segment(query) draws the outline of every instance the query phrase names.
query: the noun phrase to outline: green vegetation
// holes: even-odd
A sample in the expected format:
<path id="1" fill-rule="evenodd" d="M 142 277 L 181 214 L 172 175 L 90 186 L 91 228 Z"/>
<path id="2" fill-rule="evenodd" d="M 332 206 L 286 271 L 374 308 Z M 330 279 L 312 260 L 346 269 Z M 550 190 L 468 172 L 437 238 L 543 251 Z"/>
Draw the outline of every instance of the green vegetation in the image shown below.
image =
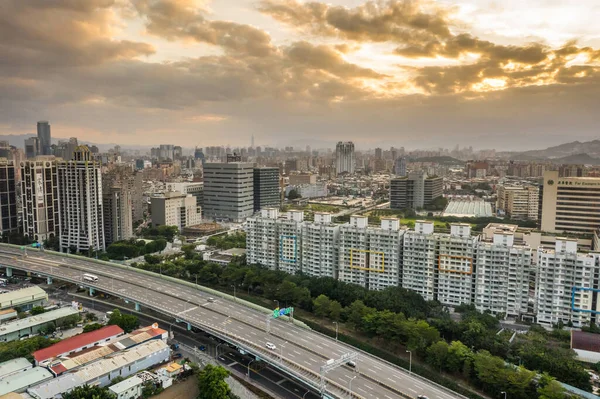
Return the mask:
<path id="1" fill-rule="evenodd" d="M 212 236 L 207 239 L 207 245 L 214 246 L 220 249 L 225 250 L 233 248 L 246 248 L 246 236 L 245 232 L 240 231 L 232 234 L 225 233 L 220 235 Z"/>
<path id="2" fill-rule="evenodd" d="M 224 368 L 220 366 L 214 366 L 208 363 L 198 374 L 199 395 L 198 395 L 197 399 L 230 399 L 231 391 L 225 380 L 229 375 L 229 372 Z"/>
<path id="3" fill-rule="evenodd" d="M 160 393 L 164 390 L 162 387 L 157 387 L 154 383 L 150 381 L 143 384 L 142 391 L 142 399 L 147 399 Z"/>
<path id="4" fill-rule="evenodd" d="M 288 200 L 293 200 L 297 199 L 302 198 L 302 197 L 299 192 L 295 189 L 292 189 L 287 195 Z"/>
<path id="5" fill-rule="evenodd" d="M 30 314 L 33 315 L 38 315 L 44 313 L 45 311 L 44 307 L 40 306 L 35 306 L 30 310 Z"/>
<path id="6" fill-rule="evenodd" d="M 75 327 L 80 321 L 81 319 L 79 315 L 78 314 L 74 314 L 74 315 L 67 316 L 56 320 L 54 324 L 56 328 L 57 327 L 64 329 Z"/>
<path id="7" fill-rule="evenodd" d="M 63 399 L 112 399 L 115 397 L 106 387 L 92 386 L 86 384 L 82 386 L 77 387 L 66 393 L 61 394 Z"/>
<path id="8" fill-rule="evenodd" d="M 427 205 L 424 207 L 426 210 L 439 211 L 443 211 L 446 207 L 448 203 L 448 199 L 442 196 L 441 196 L 434 199 L 431 204 Z"/>
<path id="9" fill-rule="evenodd" d="M 6 361 L 21 357 L 24 357 L 31 361 L 33 360 L 32 353 L 36 351 L 50 346 L 59 341 L 57 340 L 49 339 L 42 336 L 33 336 L 35 337 L 20 341 L 20 340 L 3 343 L 0 343 L 0 363 Z"/>
<path id="10" fill-rule="evenodd" d="M 83 328 L 83 333 L 85 333 L 97 330 L 103 327 L 103 325 L 99 323 L 93 323 L 91 324 L 85 325 Z"/>
<path id="11" fill-rule="evenodd" d="M 151 225 L 141 230 L 141 235 L 143 238 L 155 240 L 160 239 L 164 239 L 167 241 L 172 242 L 174 238 L 179 234 L 179 230 L 177 226 L 164 226 L 164 225 L 153 227 Z"/>
<path id="12" fill-rule="evenodd" d="M 107 325 L 116 325 L 123 329 L 127 333 L 128 333 L 139 327 L 139 320 L 137 316 L 126 314 L 122 314 L 119 309 L 114 309 L 112 314 L 109 319 Z"/>
<path id="13" fill-rule="evenodd" d="M 109 245 L 106 251 L 106 254 L 109 259 L 116 259 L 121 260 L 135 258 L 142 255 L 149 254 L 161 251 L 165 249 L 167 245 L 167 240 L 163 238 L 158 238 L 147 243 L 143 240 L 132 239 L 128 240 L 115 242 Z"/>

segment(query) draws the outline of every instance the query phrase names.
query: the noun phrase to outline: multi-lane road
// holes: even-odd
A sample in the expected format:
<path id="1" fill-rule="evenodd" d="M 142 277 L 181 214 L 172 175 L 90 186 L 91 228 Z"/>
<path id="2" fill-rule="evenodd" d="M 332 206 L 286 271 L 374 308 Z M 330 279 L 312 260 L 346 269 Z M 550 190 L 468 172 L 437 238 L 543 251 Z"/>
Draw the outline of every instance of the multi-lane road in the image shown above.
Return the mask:
<path id="1" fill-rule="evenodd" d="M 270 319 L 267 327 L 268 314 L 246 306 L 236 301 L 219 298 L 213 302 L 209 300 L 211 294 L 189 285 L 167 280 L 158 275 L 150 275 L 131 268 L 127 269 L 82 257 L 65 257 L 58 253 L 49 251 L 39 252 L 28 249 L 26 256 L 18 247 L 0 245 L 0 265 L 30 271 L 96 288 L 101 291 L 113 294 L 186 321 L 199 328 L 214 334 L 261 358 L 269 363 L 317 388 L 320 386 L 320 368 L 330 359 L 337 359 L 350 352 L 358 352 L 354 347 L 280 319 Z M 431 399 L 455 399 L 464 397 L 369 354 L 360 351 L 356 368 L 343 365 L 325 374 L 325 389 L 328 396 L 339 398 L 415 398 L 419 395 L 424 395 Z M 92 273 L 100 278 L 96 283 L 82 282 L 83 273 Z M 269 341 L 277 347 L 272 351 L 265 346 Z"/>

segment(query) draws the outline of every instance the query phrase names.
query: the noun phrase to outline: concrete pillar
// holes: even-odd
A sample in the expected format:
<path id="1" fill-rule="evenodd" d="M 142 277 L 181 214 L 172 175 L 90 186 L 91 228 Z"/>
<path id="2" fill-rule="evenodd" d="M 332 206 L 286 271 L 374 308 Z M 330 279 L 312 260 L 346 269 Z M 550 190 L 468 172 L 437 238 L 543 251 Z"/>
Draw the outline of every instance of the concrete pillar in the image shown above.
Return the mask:
<path id="1" fill-rule="evenodd" d="M 8 277 L 12 277 L 13 275 L 13 271 L 11 267 L 6 267 L 6 276 Z"/>
<path id="2" fill-rule="evenodd" d="M 89 289 L 89 296 L 93 296 L 94 292 L 94 290 L 91 286 Z"/>
<path id="3" fill-rule="evenodd" d="M 52 281 L 52 277 L 48 276 L 47 279 L 47 283 L 48 285 L 52 285 L 53 279 Z"/>
<path id="4" fill-rule="evenodd" d="M 136 302 L 135 305 L 135 310 L 139 312 L 140 311 L 140 307 L 139 303 Z"/>
<path id="5" fill-rule="evenodd" d="M 187 323 L 187 330 L 190 331 L 191 331 L 192 326 L 191 325 L 190 323 Z"/>

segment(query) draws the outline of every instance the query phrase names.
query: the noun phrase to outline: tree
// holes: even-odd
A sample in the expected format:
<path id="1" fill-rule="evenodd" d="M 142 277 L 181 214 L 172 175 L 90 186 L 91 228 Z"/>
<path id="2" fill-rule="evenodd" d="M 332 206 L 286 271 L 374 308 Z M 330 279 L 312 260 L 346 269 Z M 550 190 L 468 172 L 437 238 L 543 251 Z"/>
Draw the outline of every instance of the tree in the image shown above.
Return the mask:
<path id="1" fill-rule="evenodd" d="M 30 314 L 33 315 L 38 315 L 44 313 L 45 311 L 44 307 L 40 306 L 35 306 L 30 310 Z"/>
<path id="2" fill-rule="evenodd" d="M 543 373 L 539 380 L 537 392 L 539 396 L 539 399 L 566 399 L 567 397 L 565 393 L 566 392 L 560 383 L 559 383 L 552 377 L 546 373 Z"/>
<path id="3" fill-rule="evenodd" d="M 444 341 L 438 341 L 431 345 L 427 350 L 427 362 L 437 369 L 442 370 L 445 366 L 448 355 L 449 345 Z"/>
<path id="4" fill-rule="evenodd" d="M 93 323 L 91 324 L 85 325 L 83 328 L 83 333 L 85 333 L 97 330 L 103 327 L 103 325 L 99 323 Z"/>
<path id="5" fill-rule="evenodd" d="M 139 325 L 139 320 L 137 316 L 126 314 L 122 314 L 119 309 L 115 309 L 109 319 L 107 325 L 117 325 L 121 328 L 128 333 L 136 329 Z"/>
<path id="6" fill-rule="evenodd" d="M 329 298 L 325 295 L 321 294 L 313 301 L 314 314 L 320 317 L 325 317 L 329 315 L 330 309 L 330 304 L 331 302 Z"/>
<path id="7" fill-rule="evenodd" d="M 302 195 L 295 189 L 291 189 L 293 190 L 290 190 L 287 196 L 289 200 L 293 200 L 297 199 L 302 198 Z"/>
<path id="8" fill-rule="evenodd" d="M 339 321 L 342 310 L 342 308 L 341 304 L 337 301 L 334 300 L 330 302 L 329 307 L 329 318 L 333 321 Z"/>
<path id="9" fill-rule="evenodd" d="M 91 386 L 86 384 L 82 386 L 77 387 L 68 392 L 62 394 L 62 399 L 113 399 L 114 397 L 111 393 L 106 387 L 102 388 L 98 386 Z"/>
<path id="10" fill-rule="evenodd" d="M 229 372 L 224 368 L 220 366 L 215 366 L 208 364 L 202 369 L 198 375 L 199 394 L 197 399 L 228 399 L 231 390 L 225 380 L 229 376 Z"/>

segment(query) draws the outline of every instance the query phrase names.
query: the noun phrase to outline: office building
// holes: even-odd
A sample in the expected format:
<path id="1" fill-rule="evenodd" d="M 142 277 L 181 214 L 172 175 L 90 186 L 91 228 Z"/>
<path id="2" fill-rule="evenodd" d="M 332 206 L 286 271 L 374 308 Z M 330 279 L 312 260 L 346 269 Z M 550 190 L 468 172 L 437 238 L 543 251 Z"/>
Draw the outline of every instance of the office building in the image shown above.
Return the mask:
<path id="1" fill-rule="evenodd" d="M 253 176 L 254 202 L 254 210 L 255 212 L 265 208 L 280 207 L 281 203 L 280 176 L 278 167 L 261 167 L 259 168 L 254 168 Z"/>
<path id="2" fill-rule="evenodd" d="M 54 149 L 54 155 L 57 157 L 67 161 L 73 159 L 74 153 L 78 146 L 78 142 L 77 138 L 73 137 L 66 141 L 62 140 L 58 142 L 58 145 Z"/>
<path id="3" fill-rule="evenodd" d="M 174 160 L 175 152 L 174 145 L 161 144 L 159 147 L 158 152 L 158 157 L 159 161 L 172 161 Z"/>
<path id="4" fill-rule="evenodd" d="M 18 234 L 19 232 L 16 187 L 16 172 L 14 162 L 10 161 L 5 158 L 0 158 L 0 236 L 14 234 Z"/>
<path id="5" fill-rule="evenodd" d="M 73 159 L 68 161 L 60 160 L 57 165 L 60 214 L 60 251 L 83 252 L 105 250 L 104 228 L 102 202 L 102 178 L 99 163 L 92 159 L 92 154 L 87 146 L 78 146 L 74 153 Z"/>
<path id="6" fill-rule="evenodd" d="M 390 181 L 390 209 L 412 209 L 423 208 L 431 204 L 437 198 L 443 196 L 443 180 L 441 177 L 433 176 L 426 177 L 425 172 L 419 171 L 409 173 L 407 177 L 392 178 Z"/>
<path id="7" fill-rule="evenodd" d="M 247 264 L 259 264 L 272 270 L 276 270 L 278 266 L 279 252 L 277 230 L 276 222 L 279 217 L 279 210 L 276 208 L 268 208 L 260 210 L 260 215 L 248 218 L 246 224 L 246 237 L 247 259 Z"/>
<path id="8" fill-rule="evenodd" d="M 394 173 L 396 176 L 403 177 L 407 175 L 407 161 L 406 157 L 400 157 L 395 159 L 394 166 Z"/>
<path id="9" fill-rule="evenodd" d="M 593 234 L 600 226 L 600 178 L 590 177 L 559 177 L 558 171 L 545 171 L 543 186 L 541 193 L 541 231 L 580 234 Z"/>
<path id="10" fill-rule="evenodd" d="M 301 268 L 301 237 L 302 227 L 304 223 L 304 212 L 293 210 L 285 213 L 283 218 L 277 220 L 276 224 L 279 250 L 278 269 L 290 274 L 296 274 Z"/>
<path id="11" fill-rule="evenodd" d="M 301 246 L 301 254 L 302 272 L 307 275 L 317 277 L 323 277 L 338 278 L 337 269 L 338 249 L 337 245 L 339 237 L 339 225 L 332 223 L 332 215 L 329 213 L 314 212 L 314 223 L 307 222 L 302 225 Z"/>
<path id="12" fill-rule="evenodd" d="M 57 161 L 51 157 L 40 157 L 21 163 L 21 199 L 23 230 L 24 235 L 37 242 L 42 243 L 50 238 L 59 237 L 60 233 L 60 217 Z"/>
<path id="13" fill-rule="evenodd" d="M 230 163 L 206 163 L 204 167 L 204 213 L 206 218 L 217 220 L 230 220 L 236 222 L 241 222 L 252 215 L 254 211 L 254 188 L 253 184 L 254 176 L 254 165 L 251 163 L 234 162 Z"/>
<path id="14" fill-rule="evenodd" d="M 50 125 L 48 121 L 38 121 L 37 124 L 37 139 L 38 137 L 40 155 L 52 155 L 51 146 L 52 145 L 51 140 L 51 130 Z"/>
<path id="15" fill-rule="evenodd" d="M 521 219 L 538 220 L 539 194 L 539 188 L 534 186 L 513 186 L 499 185 L 497 188 L 497 209 L 498 213 L 503 214 L 512 219 Z"/>
<path id="16" fill-rule="evenodd" d="M 41 154 L 39 141 L 38 137 L 31 137 L 26 139 L 25 139 L 24 143 L 25 147 L 25 155 L 27 159 L 31 159 L 36 157 Z"/>
<path id="17" fill-rule="evenodd" d="M 202 207 L 202 211 L 204 211 L 203 207 L 204 199 L 204 182 L 167 182 L 166 187 L 167 191 L 175 191 L 180 192 L 187 195 L 189 194 L 196 198 L 196 202 L 198 206 Z"/>
<path id="18" fill-rule="evenodd" d="M 505 315 L 508 319 L 518 320 L 529 311 L 528 306 L 530 274 L 533 270 L 533 252 L 530 246 L 523 242 L 517 244 L 514 232 L 501 229 L 496 229 L 493 228 L 491 239 L 480 242 L 477 248 L 475 267 L 475 281 L 474 304 L 479 312 L 489 311 L 494 315 Z"/>
<path id="19" fill-rule="evenodd" d="M 197 205 L 196 198 L 190 194 L 186 195 L 179 192 L 167 192 L 157 196 L 151 197 L 151 205 L 152 223 L 156 226 L 162 225 L 171 226 L 177 226 L 180 231 L 185 227 L 199 224 L 202 220 L 202 214 L 201 207 Z"/>
<path id="20" fill-rule="evenodd" d="M 338 142 L 336 146 L 335 157 L 335 163 L 336 171 L 338 175 L 346 173 L 347 174 L 353 174 L 355 170 L 355 148 L 353 142 Z"/>
<path id="21" fill-rule="evenodd" d="M 600 303 L 598 299 L 598 287 L 596 283 L 600 265 L 600 253 L 577 253 L 577 240 L 564 238 L 556 240 L 555 249 L 548 249 L 540 248 L 537 252 L 537 268 L 535 298 L 535 309 L 537 322 L 549 326 L 561 322 L 565 324 L 572 323 L 574 327 L 579 328 L 590 323 L 592 316 L 600 312 Z"/>

